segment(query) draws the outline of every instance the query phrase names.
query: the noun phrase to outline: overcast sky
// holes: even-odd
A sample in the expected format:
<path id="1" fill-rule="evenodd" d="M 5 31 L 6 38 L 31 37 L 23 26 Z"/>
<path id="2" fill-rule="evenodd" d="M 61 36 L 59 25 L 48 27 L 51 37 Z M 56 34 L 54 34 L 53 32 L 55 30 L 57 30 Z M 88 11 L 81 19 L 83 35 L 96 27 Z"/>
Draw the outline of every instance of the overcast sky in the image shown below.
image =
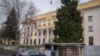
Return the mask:
<path id="1" fill-rule="evenodd" d="M 38 10 L 40 10 L 38 12 L 39 14 L 44 13 L 51 11 L 53 11 L 57 9 L 59 6 L 60 8 L 61 2 L 60 4 L 60 0 L 52 0 L 52 5 L 50 4 L 51 0 L 33 0 L 34 3 L 37 9 Z M 91 0 L 80 0 L 80 3 L 83 3 L 89 1 Z"/>

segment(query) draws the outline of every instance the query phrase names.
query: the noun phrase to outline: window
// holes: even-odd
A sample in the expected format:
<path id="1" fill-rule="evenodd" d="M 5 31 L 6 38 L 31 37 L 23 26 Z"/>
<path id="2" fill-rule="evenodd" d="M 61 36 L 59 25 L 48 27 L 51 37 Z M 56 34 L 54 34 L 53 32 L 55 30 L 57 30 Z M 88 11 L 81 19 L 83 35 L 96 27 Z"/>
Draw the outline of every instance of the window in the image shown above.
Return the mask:
<path id="1" fill-rule="evenodd" d="M 93 45 L 94 44 L 93 41 L 93 37 L 89 37 L 89 45 Z"/>
<path id="2" fill-rule="evenodd" d="M 40 43 L 40 38 L 39 40 L 39 45 Z"/>
<path id="3" fill-rule="evenodd" d="M 36 39 L 34 39 L 34 44 L 36 44 Z"/>
<path id="4" fill-rule="evenodd" d="M 33 28 L 37 28 L 37 24 L 33 26 Z"/>
<path id="5" fill-rule="evenodd" d="M 27 35 L 29 38 L 29 31 Z"/>
<path id="6" fill-rule="evenodd" d="M 25 28 L 25 31 L 27 31 L 27 28 Z"/>
<path id="7" fill-rule="evenodd" d="M 41 36 L 41 31 L 38 31 L 39 36 Z"/>
<path id="8" fill-rule="evenodd" d="M 93 32 L 93 26 L 89 26 L 88 28 L 89 32 Z"/>
<path id="9" fill-rule="evenodd" d="M 41 27 L 41 25 L 38 26 Z"/>
<path id="10" fill-rule="evenodd" d="M 88 22 L 94 21 L 93 20 L 93 16 L 88 16 Z"/>
<path id="11" fill-rule="evenodd" d="M 35 33 L 35 37 L 37 35 L 36 31 Z"/>
<path id="12" fill-rule="evenodd" d="M 53 19 L 57 18 L 56 17 L 56 15 L 52 16 Z"/>
<path id="13" fill-rule="evenodd" d="M 32 44 L 32 39 L 30 39 L 30 44 Z"/>
<path id="14" fill-rule="evenodd" d="M 52 31 L 53 30 L 49 30 L 49 35 L 51 35 Z"/>
<path id="15" fill-rule="evenodd" d="M 45 26 L 45 24 L 42 25 Z"/>
<path id="16" fill-rule="evenodd" d="M 26 36 L 25 32 L 23 32 L 23 36 Z"/>
<path id="17" fill-rule="evenodd" d="M 51 25 L 51 23 L 48 23 L 48 25 Z"/>
<path id="18" fill-rule="evenodd" d="M 51 41 L 49 38 L 49 43 Z"/>
<path id="19" fill-rule="evenodd" d="M 26 44 L 28 44 L 28 40 L 27 38 Z"/>
<path id="20" fill-rule="evenodd" d="M 43 39 L 43 43 L 45 43 L 45 39 Z"/>
<path id="21" fill-rule="evenodd" d="M 31 37 L 33 34 L 34 33 L 31 33 Z"/>
<path id="22" fill-rule="evenodd" d="M 25 42 L 25 38 L 24 40 L 24 43 L 22 44 L 27 44 Z"/>
<path id="23" fill-rule="evenodd" d="M 46 34 L 46 30 L 44 30 L 43 33 L 44 37 Z"/>
<path id="24" fill-rule="evenodd" d="M 27 27 L 28 32 L 29 31 L 29 27 Z"/>

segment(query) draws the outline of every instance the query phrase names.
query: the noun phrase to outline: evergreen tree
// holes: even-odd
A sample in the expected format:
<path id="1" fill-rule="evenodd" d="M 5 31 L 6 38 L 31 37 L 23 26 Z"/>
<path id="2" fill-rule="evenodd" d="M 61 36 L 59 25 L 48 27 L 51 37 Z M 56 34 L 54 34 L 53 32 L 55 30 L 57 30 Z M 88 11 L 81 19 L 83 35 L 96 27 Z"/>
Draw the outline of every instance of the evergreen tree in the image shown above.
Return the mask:
<path id="1" fill-rule="evenodd" d="M 4 29 L 1 35 L 3 36 L 1 37 L 5 37 L 3 38 L 8 39 L 17 40 L 19 35 L 19 24 L 18 26 L 19 22 L 19 21 L 16 17 L 16 13 L 15 8 L 12 8 L 12 9 L 7 18 L 5 22 L 4 23 L 3 29 Z"/>
<path id="2" fill-rule="evenodd" d="M 61 1 L 62 3 L 61 9 L 60 7 L 57 11 L 57 17 L 56 15 L 57 21 L 55 23 L 55 28 L 54 33 L 55 37 L 54 42 L 63 43 L 78 43 L 83 42 L 83 36 L 82 32 L 83 34 L 82 20 L 81 14 L 80 11 L 77 10 L 78 2 L 78 0 L 63 0 Z"/>

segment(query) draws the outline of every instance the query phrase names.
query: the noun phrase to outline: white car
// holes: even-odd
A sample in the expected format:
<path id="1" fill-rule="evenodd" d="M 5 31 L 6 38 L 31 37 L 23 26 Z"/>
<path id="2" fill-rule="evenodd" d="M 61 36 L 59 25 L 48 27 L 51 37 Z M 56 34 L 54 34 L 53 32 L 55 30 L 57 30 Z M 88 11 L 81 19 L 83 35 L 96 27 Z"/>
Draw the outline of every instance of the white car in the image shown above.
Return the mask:
<path id="1" fill-rule="evenodd" d="M 39 51 L 37 50 L 21 50 L 18 54 L 17 56 L 40 56 L 41 55 Z"/>
<path id="2" fill-rule="evenodd" d="M 40 52 L 37 50 L 29 50 L 28 52 L 28 56 L 40 56 Z"/>
<path id="3" fill-rule="evenodd" d="M 28 56 L 28 54 L 27 49 L 19 49 L 17 52 L 16 56 Z"/>
<path id="4" fill-rule="evenodd" d="M 20 56 L 28 56 L 28 51 L 22 51 L 21 53 L 20 51 Z"/>

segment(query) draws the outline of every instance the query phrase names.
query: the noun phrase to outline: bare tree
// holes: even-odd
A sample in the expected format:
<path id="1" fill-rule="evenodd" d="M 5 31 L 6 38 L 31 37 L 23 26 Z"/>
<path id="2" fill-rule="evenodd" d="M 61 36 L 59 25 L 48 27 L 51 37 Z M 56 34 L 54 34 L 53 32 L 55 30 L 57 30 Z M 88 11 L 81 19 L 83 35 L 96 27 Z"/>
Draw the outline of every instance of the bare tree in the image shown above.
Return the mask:
<path id="1" fill-rule="evenodd" d="M 2 16 L 2 14 L 6 16 L 8 16 L 10 13 L 12 8 L 14 7 L 16 11 L 16 15 L 20 22 L 24 21 L 22 20 L 26 21 L 26 19 L 28 19 L 34 16 L 36 12 L 36 9 L 33 2 L 29 2 L 18 0 L 0 0 L 0 11 L 3 11 L 0 13 Z"/>
<path id="2" fill-rule="evenodd" d="M 36 13 L 36 9 L 33 3 L 34 2 L 28 2 L 20 0 L 0 0 L 0 14 L 3 16 L 0 16 L 0 17 L 5 16 L 3 17 L 5 21 L 6 20 L 9 18 L 7 18 L 8 16 L 11 17 L 13 16 L 10 14 L 13 8 L 15 10 L 16 14 L 16 18 L 18 22 L 17 26 L 19 27 L 19 32 L 21 32 L 25 25 L 21 23 L 24 21 L 24 23 L 28 21 L 27 20 L 32 18 L 35 14 Z M 18 40 L 19 40 L 20 34 L 16 35 L 18 36 Z"/>

